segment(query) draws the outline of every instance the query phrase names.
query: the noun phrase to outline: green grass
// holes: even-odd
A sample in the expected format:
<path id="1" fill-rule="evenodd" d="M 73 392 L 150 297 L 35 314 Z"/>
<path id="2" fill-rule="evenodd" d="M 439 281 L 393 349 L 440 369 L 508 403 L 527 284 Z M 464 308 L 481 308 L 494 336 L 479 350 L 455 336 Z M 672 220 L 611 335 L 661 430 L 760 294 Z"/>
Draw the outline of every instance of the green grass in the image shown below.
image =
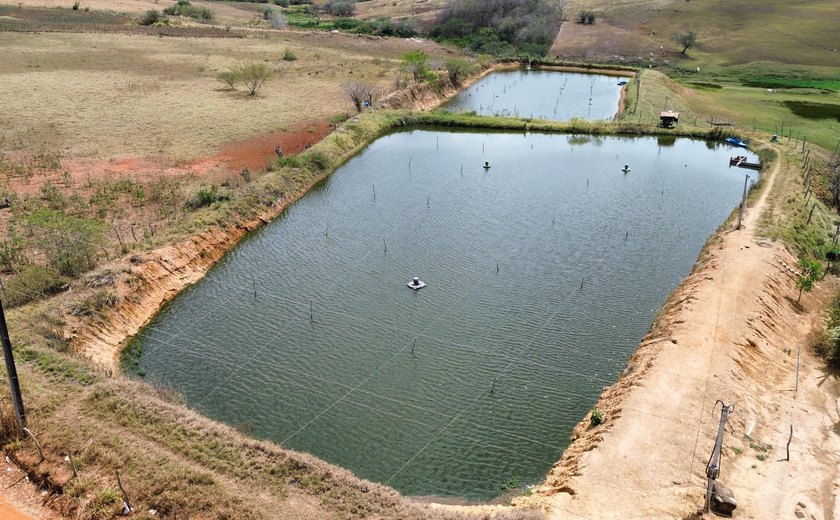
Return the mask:
<path id="1" fill-rule="evenodd" d="M 782 102 L 789 110 L 799 117 L 806 119 L 833 119 L 840 122 L 840 104 L 831 104 L 802 101 L 787 100 Z"/>
<path id="2" fill-rule="evenodd" d="M 292 7 L 283 11 L 282 14 L 286 17 L 290 26 L 307 29 L 328 30 L 334 29 L 335 25 L 332 21 L 323 19 L 320 17 L 307 13 L 305 7 Z"/>

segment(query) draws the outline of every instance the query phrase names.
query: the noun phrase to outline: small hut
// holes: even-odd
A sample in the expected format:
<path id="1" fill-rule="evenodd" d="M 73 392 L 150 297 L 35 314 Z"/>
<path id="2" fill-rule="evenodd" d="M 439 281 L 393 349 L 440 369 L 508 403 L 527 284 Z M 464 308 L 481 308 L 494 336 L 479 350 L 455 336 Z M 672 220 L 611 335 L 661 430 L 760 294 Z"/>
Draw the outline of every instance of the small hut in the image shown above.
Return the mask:
<path id="1" fill-rule="evenodd" d="M 665 128 L 672 128 L 676 126 L 678 122 L 679 118 L 679 113 L 674 111 L 661 111 L 660 118 L 661 126 Z"/>

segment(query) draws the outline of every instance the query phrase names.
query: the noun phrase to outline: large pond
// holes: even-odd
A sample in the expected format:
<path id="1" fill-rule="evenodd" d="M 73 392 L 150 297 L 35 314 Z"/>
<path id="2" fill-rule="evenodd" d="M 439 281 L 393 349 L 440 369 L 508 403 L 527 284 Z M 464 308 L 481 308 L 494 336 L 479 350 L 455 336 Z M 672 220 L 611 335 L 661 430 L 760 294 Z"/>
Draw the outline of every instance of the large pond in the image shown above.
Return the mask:
<path id="1" fill-rule="evenodd" d="M 455 96 L 444 107 L 452 111 L 472 111 L 484 115 L 543 119 L 567 121 L 576 118 L 592 120 L 611 120 L 618 111 L 621 87 L 618 83 L 630 78 L 609 75 L 552 71 L 535 69 L 519 69 L 495 72 L 488 75 Z"/>
<path id="2" fill-rule="evenodd" d="M 408 494 L 489 499 L 513 479 L 523 484 L 540 482 L 566 446 L 572 428 L 595 403 L 602 388 L 613 383 L 668 295 L 689 272 L 705 240 L 740 201 L 746 172 L 727 167 L 731 149 L 688 139 L 627 138 L 532 134 L 446 132 L 421 129 L 392 134 L 377 140 L 275 220 L 243 241 L 200 281 L 171 302 L 137 338 L 144 348 L 141 363 L 149 379 L 183 390 L 191 405 L 229 424 L 252 425 L 254 434 L 315 455 Z M 405 286 L 416 275 L 429 285 L 418 292 Z"/>

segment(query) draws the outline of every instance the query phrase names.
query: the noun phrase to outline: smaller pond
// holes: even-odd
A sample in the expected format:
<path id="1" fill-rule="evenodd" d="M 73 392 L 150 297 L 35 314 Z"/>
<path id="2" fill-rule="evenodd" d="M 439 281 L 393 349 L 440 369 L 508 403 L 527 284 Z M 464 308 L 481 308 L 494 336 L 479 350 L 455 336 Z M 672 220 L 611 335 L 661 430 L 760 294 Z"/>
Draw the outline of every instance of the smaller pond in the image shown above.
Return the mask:
<path id="1" fill-rule="evenodd" d="M 472 111 L 484 115 L 543 119 L 567 121 L 576 118 L 592 120 L 610 120 L 617 114 L 621 88 L 619 82 L 628 78 L 619 76 L 544 70 L 519 69 L 492 73 L 460 93 L 444 106 L 451 111 Z"/>

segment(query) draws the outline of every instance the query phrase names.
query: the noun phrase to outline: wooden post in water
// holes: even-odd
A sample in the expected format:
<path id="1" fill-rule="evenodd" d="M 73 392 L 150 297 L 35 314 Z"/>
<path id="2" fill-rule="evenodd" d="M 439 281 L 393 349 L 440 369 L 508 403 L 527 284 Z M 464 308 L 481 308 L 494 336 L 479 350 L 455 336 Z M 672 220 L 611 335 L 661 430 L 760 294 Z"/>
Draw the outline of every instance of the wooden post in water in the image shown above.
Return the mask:
<path id="1" fill-rule="evenodd" d="M 314 322 L 313 301 L 310 301 L 310 315 L 309 320 L 310 318 L 310 323 Z"/>
<path id="2" fill-rule="evenodd" d="M 375 185 L 372 185 L 373 196 L 373 200 L 376 200 L 376 196 Z M 409 162 L 409 169 L 410 167 L 410 160 Z"/>
<path id="3" fill-rule="evenodd" d="M 387 252 L 387 244 L 385 238 L 383 238 L 384 253 L 385 252 Z"/>
<path id="4" fill-rule="evenodd" d="M 411 355 L 413 356 L 415 355 L 416 339 L 415 337 L 412 344 Z"/>
<path id="5" fill-rule="evenodd" d="M 736 229 L 740 229 L 742 224 L 746 203 L 748 182 L 749 180 L 749 174 L 745 175 L 745 180 L 741 204 L 739 212 L 738 223 Z"/>

